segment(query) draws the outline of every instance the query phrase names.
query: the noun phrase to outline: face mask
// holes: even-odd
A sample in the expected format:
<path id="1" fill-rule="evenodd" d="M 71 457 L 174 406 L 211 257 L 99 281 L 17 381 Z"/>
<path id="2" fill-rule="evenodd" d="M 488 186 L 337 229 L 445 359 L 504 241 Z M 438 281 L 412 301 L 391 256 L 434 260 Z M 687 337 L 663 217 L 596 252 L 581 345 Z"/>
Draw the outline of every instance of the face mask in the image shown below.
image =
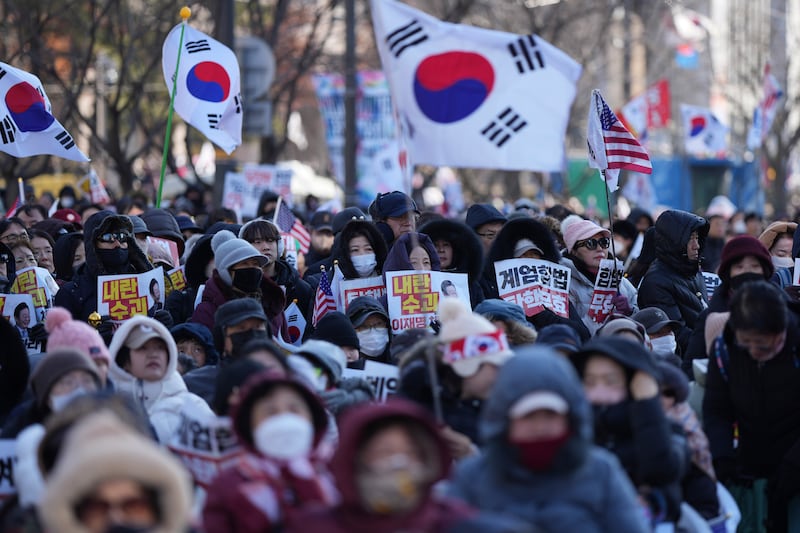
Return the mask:
<path id="1" fill-rule="evenodd" d="M 777 257 L 773 256 L 772 259 L 773 264 L 776 269 L 783 268 L 790 268 L 794 266 L 795 262 L 793 258 L 787 257 Z"/>
<path id="2" fill-rule="evenodd" d="M 743 234 L 747 232 L 747 228 L 745 222 L 741 220 L 737 220 L 733 225 L 733 233 L 736 234 Z"/>
<path id="3" fill-rule="evenodd" d="M 89 394 L 89 391 L 82 387 L 79 387 L 70 392 L 62 395 L 51 395 L 50 398 L 51 407 L 53 412 L 59 412 L 69 403 L 75 398 L 84 395 Z"/>
<path id="4" fill-rule="evenodd" d="M 538 472 L 549 470 L 552 466 L 558 453 L 570 438 L 570 433 L 568 432 L 563 435 L 553 438 L 543 440 L 531 441 L 512 441 L 511 444 L 518 450 L 521 463 L 531 470 Z"/>
<path id="5" fill-rule="evenodd" d="M 261 422 L 253 432 L 253 439 L 256 449 L 265 455 L 277 459 L 287 460 L 305 456 L 310 452 L 313 444 L 314 430 L 310 422 L 298 415 L 291 413 L 282 413 L 271 417 Z"/>
<path id="6" fill-rule="evenodd" d="M 357 333 L 360 345 L 360 351 L 366 355 L 372 357 L 377 357 L 383 354 L 387 344 L 389 343 L 389 336 L 387 328 L 376 328 L 366 331 Z"/>
<path id="7" fill-rule="evenodd" d="M 128 262 L 128 249 L 121 248 L 108 249 L 96 249 L 98 259 L 105 267 L 112 268 L 119 268 L 125 266 Z"/>
<path id="8" fill-rule="evenodd" d="M 747 272 L 734 277 L 730 278 L 730 288 L 734 291 L 738 290 L 740 287 L 746 283 L 756 281 L 764 281 L 764 276 L 763 274 Z"/>
<path id="9" fill-rule="evenodd" d="M 244 346 L 249 342 L 253 340 L 267 340 L 268 338 L 266 330 L 254 329 L 235 333 L 229 335 L 232 346 L 230 357 L 238 358 Z"/>
<path id="10" fill-rule="evenodd" d="M 60 199 L 59 203 L 60 207 L 66 208 L 70 208 L 74 206 L 75 200 L 75 198 L 70 196 L 65 196 Z"/>
<path id="11" fill-rule="evenodd" d="M 263 275 L 261 268 L 252 267 L 232 270 L 232 283 L 233 287 L 245 293 L 250 294 L 257 292 L 260 287 Z"/>
<path id="12" fill-rule="evenodd" d="M 359 276 L 363 278 L 368 276 L 373 273 L 374 270 L 377 265 L 375 253 L 370 254 L 351 256 L 351 261 Z"/>
<path id="13" fill-rule="evenodd" d="M 677 346 L 676 339 L 673 333 L 657 338 L 651 340 L 652 349 L 654 352 L 666 354 L 671 353 L 675 353 Z"/>
<path id="14" fill-rule="evenodd" d="M 421 490 L 424 478 L 422 466 L 405 455 L 399 454 L 390 457 L 379 465 L 372 468 L 358 476 L 357 483 L 360 495 L 366 509 L 377 514 L 398 514 L 413 510 L 419 503 L 422 497 Z"/>

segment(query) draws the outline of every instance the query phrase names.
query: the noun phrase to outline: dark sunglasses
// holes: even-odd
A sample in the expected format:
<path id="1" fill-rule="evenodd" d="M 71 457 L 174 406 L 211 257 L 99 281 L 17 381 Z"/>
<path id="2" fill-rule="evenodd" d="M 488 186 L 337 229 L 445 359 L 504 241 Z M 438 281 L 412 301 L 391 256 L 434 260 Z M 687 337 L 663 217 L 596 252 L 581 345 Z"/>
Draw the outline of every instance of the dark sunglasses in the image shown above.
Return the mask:
<path id="1" fill-rule="evenodd" d="M 117 241 L 121 243 L 126 241 L 131 238 L 132 238 L 132 234 L 124 231 L 118 232 L 111 232 L 105 233 L 99 236 L 97 240 L 104 243 L 111 243 Z"/>
<path id="2" fill-rule="evenodd" d="M 609 249 L 611 241 L 609 237 L 602 237 L 599 239 L 595 239 L 593 238 L 580 241 L 575 244 L 575 248 L 585 247 L 589 250 L 595 250 L 599 246 L 604 249 Z"/>

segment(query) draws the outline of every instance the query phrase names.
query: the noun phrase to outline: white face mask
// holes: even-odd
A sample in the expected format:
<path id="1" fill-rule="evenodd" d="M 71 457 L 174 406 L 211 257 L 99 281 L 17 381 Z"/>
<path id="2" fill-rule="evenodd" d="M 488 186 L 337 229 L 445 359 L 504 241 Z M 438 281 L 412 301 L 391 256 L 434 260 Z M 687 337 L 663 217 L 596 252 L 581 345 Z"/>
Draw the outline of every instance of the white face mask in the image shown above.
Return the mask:
<path id="1" fill-rule="evenodd" d="M 677 346 L 676 340 L 674 334 L 670 333 L 670 334 L 657 338 L 651 339 L 651 343 L 653 351 L 659 353 L 675 353 Z"/>
<path id="2" fill-rule="evenodd" d="M 389 341 L 389 334 L 387 328 L 374 328 L 369 330 L 357 333 L 359 340 L 361 352 L 368 356 L 375 357 L 382 355 Z"/>
<path id="3" fill-rule="evenodd" d="M 363 278 L 370 276 L 377 265 L 375 253 L 370 254 L 351 256 L 351 261 L 359 276 Z"/>
<path id="4" fill-rule="evenodd" d="M 256 449 L 265 455 L 273 458 L 285 460 L 306 456 L 311 451 L 314 437 L 314 428 L 310 422 L 297 414 L 289 413 L 282 413 L 271 417 L 261 422 L 253 431 L 253 439 Z"/>
<path id="5" fill-rule="evenodd" d="M 82 387 L 78 387 L 71 392 L 61 395 L 50 395 L 50 404 L 53 412 L 59 412 L 76 397 L 88 394 L 91 392 Z"/>
<path id="6" fill-rule="evenodd" d="M 793 258 L 789 257 L 780 257 L 772 256 L 772 260 L 773 264 L 776 269 L 783 268 L 790 268 L 794 266 L 795 262 Z"/>

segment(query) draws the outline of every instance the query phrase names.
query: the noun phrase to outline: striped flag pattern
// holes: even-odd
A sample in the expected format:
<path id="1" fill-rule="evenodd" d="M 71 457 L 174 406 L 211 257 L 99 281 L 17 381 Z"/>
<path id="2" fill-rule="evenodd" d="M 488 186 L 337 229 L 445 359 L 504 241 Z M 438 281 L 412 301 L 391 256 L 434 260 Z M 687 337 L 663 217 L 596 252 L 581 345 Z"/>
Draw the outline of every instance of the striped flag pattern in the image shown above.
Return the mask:
<path id="1" fill-rule="evenodd" d="M 603 142 L 602 151 L 605 155 L 606 169 L 628 169 L 648 174 L 652 173 L 652 167 L 649 156 L 637 139 L 632 135 L 612 111 L 599 92 L 596 89 L 593 93 L 593 105 L 589 115 L 597 115 L 598 120 L 590 122 L 590 131 L 595 121 L 595 129 L 599 125 Z M 600 147 L 594 147 L 590 141 L 590 148 L 597 153 Z M 593 132 L 589 131 L 590 140 Z M 594 132 L 595 138 L 598 133 Z"/>
<path id="2" fill-rule="evenodd" d="M 309 233 L 302 223 L 292 212 L 290 208 L 286 203 L 279 201 L 276 209 L 274 221 L 276 225 L 280 228 L 281 232 L 288 234 L 295 238 L 299 243 L 301 252 L 305 255 L 308 251 L 311 243 Z"/>
<path id="3" fill-rule="evenodd" d="M 312 320 L 312 324 L 315 328 L 321 318 L 330 311 L 336 311 L 337 309 L 335 300 L 333 296 L 330 284 L 328 280 L 327 273 L 323 267 L 318 288 L 316 294 Z"/>

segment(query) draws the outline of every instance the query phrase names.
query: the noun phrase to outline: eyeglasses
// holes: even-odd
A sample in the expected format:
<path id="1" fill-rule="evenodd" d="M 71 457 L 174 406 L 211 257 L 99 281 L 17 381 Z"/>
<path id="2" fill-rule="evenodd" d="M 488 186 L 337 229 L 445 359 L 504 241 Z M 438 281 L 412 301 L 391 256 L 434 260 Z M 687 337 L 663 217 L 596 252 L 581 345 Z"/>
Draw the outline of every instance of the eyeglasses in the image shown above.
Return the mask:
<path id="1" fill-rule="evenodd" d="M 27 232 L 24 231 L 20 233 L 11 233 L 4 235 L 0 237 L 0 241 L 5 242 L 3 243 L 14 246 L 13 245 L 20 241 L 28 241 L 29 239 Z"/>
<path id="2" fill-rule="evenodd" d="M 132 234 L 124 231 L 114 232 L 105 233 L 99 236 L 97 240 L 104 243 L 112 243 L 115 241 L 122 243 L 132 238 Z"/>
<path id="3" fill-rule="evenodd" d="M 593 250 L 597 249 L 598 245 L 604 249 L 609 249 L 611 241 L 609 237 L 603 237 L 599 239 L 592 238 L 581 241 L 576 242 L 574 248 L 586 247 L 589 250 Z"/>
<path id="4" fill-rule="evenodd" d="M 488 240 L 494 239 L 497 235 L 497 232 L 485 232 L 483 233 L 476 233 L 482 238 Z"/>
<path id="5" fill-rule="evenodd" d="M 126 517 L 139 517 L 148 515 L 154 512 L 153 503 L 150 498 L 144 495 L 127 497 L 118 501 L 111 501 L 99 498 L 90 497 L 81 502 L 77 508 L 77 514 L 83 522 L 107 517 L 112 513 Z"/>

